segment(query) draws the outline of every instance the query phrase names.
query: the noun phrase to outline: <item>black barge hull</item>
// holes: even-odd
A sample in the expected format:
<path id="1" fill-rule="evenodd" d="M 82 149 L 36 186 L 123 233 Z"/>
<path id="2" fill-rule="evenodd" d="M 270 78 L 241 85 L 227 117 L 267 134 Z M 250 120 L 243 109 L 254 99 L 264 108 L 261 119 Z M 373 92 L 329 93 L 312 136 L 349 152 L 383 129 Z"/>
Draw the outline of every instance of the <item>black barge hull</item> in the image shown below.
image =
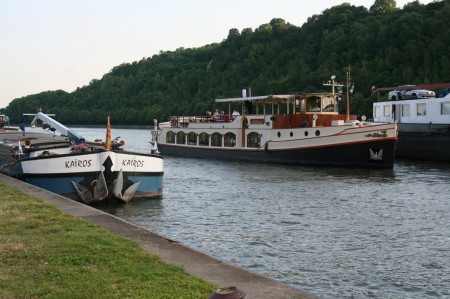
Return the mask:
<path id="1" fill-rule="evenodd" d="M 393 168 L 396 140 L 391 140 L 361 143 L 353 143 L 330 146 L 289 150 L 281 150 L 275 151 L 260 149 L 213 148 L 205 147 L 204 148 L 197 146 L 193 147 L 167 144 L 157 144 L 162 155 L 173 155 L 194 158 L 201 158 L 221 160 L 284 164 L 291 165 L 303 165 L 352 167 L 373 168 Z M 379 153 L 382 149 L 382 154 L 374 158 L 372 153 Z"/>

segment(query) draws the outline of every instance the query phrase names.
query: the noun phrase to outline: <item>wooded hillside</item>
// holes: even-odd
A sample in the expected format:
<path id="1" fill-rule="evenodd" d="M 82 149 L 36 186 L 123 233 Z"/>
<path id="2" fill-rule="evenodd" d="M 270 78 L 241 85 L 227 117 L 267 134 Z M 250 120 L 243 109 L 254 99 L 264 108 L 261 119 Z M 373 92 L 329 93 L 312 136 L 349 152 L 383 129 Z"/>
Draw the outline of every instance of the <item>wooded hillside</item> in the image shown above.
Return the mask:
<path id="1" fill-rule="evenodd" d="M 116 125 L 151 125 L 154 118 L 165 122 L 170 115 L 203 115 L 206 111 L 221 107 L 214 104 L 214 99 L 222 97 L 240 97 L 242 88 L 251 87 L 253 95 L 327 90 L 321 85 L 333 75 L 340 81 L 344 81 L 349 65 L 355 89 L 351 102 L 351 113 L 359 115 L 372 115 L 372 102 L 377 99 L 370 97 L 371 86 L 384 87 L 411 84 L 442 83 L 450 81 L 450 0 L 446 0 L 423 5 L 417 1 L 409 3 L 402 9 L 396 8 L 395 0 L 376 0 L 370 10 L 362 6 L 357 7 L 347 3 L 327 9 L 320 14 L 311 16 L 301 27 L 294 26 L 281 19 L 274 19 L 254 30 L 249 28 L 241 31 L 232 28 L 224 41 L 197 48 L 161 52 L 157 55 L 117 66 L 99 80 L 95 80 L 71 93 L 61 91 L 48 91 L 14 100 L 2 111 L 9 116 L 11 123 L 19 123 L 24 112 L 34 112 L 39 106 L 47 113 L 55 113 L 58 120 L 67 125 L 105 124 L 107 115 L 111 114 L 111 122 Z"/>

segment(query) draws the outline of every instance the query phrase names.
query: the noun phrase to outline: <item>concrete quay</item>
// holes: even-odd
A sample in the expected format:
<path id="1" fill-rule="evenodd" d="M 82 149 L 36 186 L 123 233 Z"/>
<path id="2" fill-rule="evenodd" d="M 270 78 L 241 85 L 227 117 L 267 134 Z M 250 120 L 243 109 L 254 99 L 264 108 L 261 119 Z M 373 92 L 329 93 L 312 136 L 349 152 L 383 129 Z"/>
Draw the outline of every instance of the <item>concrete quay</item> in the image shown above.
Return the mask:
<path id="1" fill-rule="evenodd" d="M 86 205 L 58 195 L 13 178 L 0 174 L 0 182 L 37 198 L 41 199 L 67 213 L 89 222 L 100 226 L 107 230 L 132 240 L 136 242 L 150 253 L 159 255 L 165 263 L 172 264 L 182 267 L 186 273 L 203 279 L 221 287 L 235 286 L 246 293 L 245 299 L 297 298 L 301 299 L 318 298 L 316 297 L 264 276 L 244 269 L 230 263 L 219 260 L 199 251 L 181 244 L 174 240 L 169 239 L 116 217 Z"/>

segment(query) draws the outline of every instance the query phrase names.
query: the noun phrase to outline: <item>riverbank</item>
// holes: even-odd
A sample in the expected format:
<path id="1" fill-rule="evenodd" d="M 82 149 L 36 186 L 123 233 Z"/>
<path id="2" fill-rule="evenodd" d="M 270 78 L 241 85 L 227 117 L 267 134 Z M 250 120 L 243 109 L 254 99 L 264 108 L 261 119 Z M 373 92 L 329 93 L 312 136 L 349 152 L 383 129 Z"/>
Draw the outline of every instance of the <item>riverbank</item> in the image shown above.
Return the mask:
<path id="1" fill-rule="evenodd" d="M 314 298 L 286 285 L 213 258 L 190 248 L 93 208 L 65 198 L 0 174 L 0 186 L 1 226 L 5 228 L 0 233 L 0 258 L 1 262 L 0 291 L 2 296 L 14 298 L 51 296 L 60 297 L 86 297 L 207 298 L 216 287 L 235 286 L 246 292 L 245 298 Z"/>

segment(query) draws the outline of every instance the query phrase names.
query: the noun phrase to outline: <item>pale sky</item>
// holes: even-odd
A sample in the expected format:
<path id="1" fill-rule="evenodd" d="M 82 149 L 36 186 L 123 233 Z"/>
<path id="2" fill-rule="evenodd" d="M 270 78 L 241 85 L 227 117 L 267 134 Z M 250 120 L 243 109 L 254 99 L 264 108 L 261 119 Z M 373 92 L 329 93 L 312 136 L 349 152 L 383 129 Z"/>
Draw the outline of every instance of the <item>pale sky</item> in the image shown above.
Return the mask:
<path id="1" fill-rule="evenodd" d="M 0 0 L 0 108 L 6 107 L 13 99 L 44 91 L 61 89 L 69 92 L 86 85 L 93 79 L 99 79 L 117 65 L 140 60 L 145 57 L 150 57 L 162 51 L 172 51 L 178 48 L 194 48 L 222 41 L 226 38 L 230 29 L 235 28 L 241 31 L 245 28 L 255 29 L 275 18 L 281 18 L 294 25 L 300 26 L 312 15 L 322 13 L 325 9 L 347 2 L 357 6 L 370 7 L 376 0 L 314 0 L 310 1 L 290 0 L 232 0 L 222 1 L 204 0 Z M 401 8 L 411 0 L 397 0 L 397 6 Z M 420 0 L 424 5 L 433 1 Z"/>

